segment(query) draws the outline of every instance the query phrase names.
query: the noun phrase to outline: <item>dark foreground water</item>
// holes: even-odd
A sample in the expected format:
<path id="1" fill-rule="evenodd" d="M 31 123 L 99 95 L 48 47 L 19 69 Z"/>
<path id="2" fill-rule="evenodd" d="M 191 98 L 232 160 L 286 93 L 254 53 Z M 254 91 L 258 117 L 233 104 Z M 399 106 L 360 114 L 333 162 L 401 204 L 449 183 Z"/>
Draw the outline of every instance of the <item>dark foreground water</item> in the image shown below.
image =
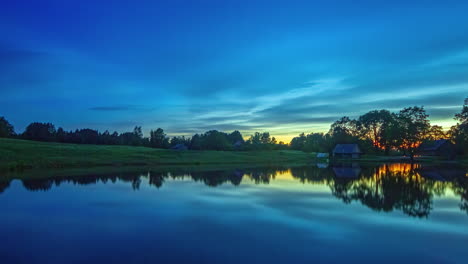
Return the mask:
<path id="1" fill-rule="evenodd" d="M 194 172 L 177 169 L 166 172 L 148 172 L 75 176 L 67 178 L 48 178 L 24 180 L 0 180 L 0 263 L 289 263 L 353 263 L 468 263 L 468 184 L 467 169 L 455 166 L 437 167 L 422 167 L 417 165 L 399 164 L 364 166 L 356 164 L 336 165 L 320 164 L 301 168 L 236 169 L 224 171 Z"/>

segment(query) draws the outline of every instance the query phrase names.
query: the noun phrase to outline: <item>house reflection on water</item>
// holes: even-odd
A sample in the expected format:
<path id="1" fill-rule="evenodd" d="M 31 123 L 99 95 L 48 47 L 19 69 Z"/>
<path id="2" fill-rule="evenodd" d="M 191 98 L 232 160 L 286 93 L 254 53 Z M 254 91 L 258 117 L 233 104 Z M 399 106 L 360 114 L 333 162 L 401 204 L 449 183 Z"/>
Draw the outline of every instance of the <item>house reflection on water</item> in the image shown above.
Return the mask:
<path id="1" fill-rule="evenodd" d="M 128 182 L 137 191 L 142 183 L 159 188 L 163 187 L 165 181 L 178 180 L 189 180 L 202 183 L 208 186 L 215 187 L 226 183 L 236 186 L 243 184 L 269 184 L 276 179 L 287 180 L 292 183 L 328 186 L 332 195 L 346 203 L 358 202 L 376 211 L 389 212 L 395 210 L 401 211 L 408 215 L 418 217 L 427 217 L 433 207 L 433 198 L 443 196 L 447 193 L 452 193 L 460 199 L 459 208 L 468 213 L 468 177 L 466 177 L 466 168 L 452 166 L 427 166 L 418 164 L 400 163 L 395 163 L 375 165 L 361 165 L 357 163 L 338 164 L 285 168 L 287 167 L 279 167 L 221 170 L 201 171 L 194 171 L 179 169 L 168 171 L 157 172 L 109 174 L 23 179 L 22 184 L 28 191 L 46 191 L 63 183 L 69 183 L 83 185 L 102 183 Z M 0 181 L 0 193 L 7 191 L 11 180 L 6 181 Z"/>
<path id="2" fill-rule="evenodd" d="M 348 164 L 340 166 L 338 165 L 333 166 L 332 168 L 334 173 L 336 177 L 343 178 L 354 178 L 356 179 L 360 177 L 361 171 L 361 167 L 356 163 L 351 163 L 353 164 Z"/>

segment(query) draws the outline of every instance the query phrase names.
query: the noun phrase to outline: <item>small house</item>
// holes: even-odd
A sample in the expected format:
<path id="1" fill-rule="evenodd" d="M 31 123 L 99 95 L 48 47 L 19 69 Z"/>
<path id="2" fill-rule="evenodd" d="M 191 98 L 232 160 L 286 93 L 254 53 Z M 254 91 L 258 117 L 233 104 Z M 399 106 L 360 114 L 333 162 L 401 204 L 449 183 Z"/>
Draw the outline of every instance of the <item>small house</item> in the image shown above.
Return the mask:
<path id="1" fill-rule="evenodd" d="M 183 151 L 188 150 L 188 147 L 184 144 L 177 144 L 172 147 L 171 148 L 172 150 L 176 150 Z"/>
<path id="2" fill-rule="evenodd" d="M 430 141 L 422 143 L 418 149 L 418 153 L 419 155 L 428 156 L 438 156 L 450 159 L 454 159 L 455 157 L 456 152 L 454 144 L 452 144 L 449 140 L 443 139 L 439 139 L 441 140 Z"/>
<path id="3" fill-rule="evenodd" d="M 358 145 L 356 144 L 337 144 L 333 150 L 333 157 L 342 158 L 359 158 L 362 153 Z"/>
<path id="4" fill-rule="evenodd" d="M 239 140 L 237 141 L 233 144 L 233 148 L 237 150 L 237 149 L 241 149 L 243 145 L 243 141 Z"/>

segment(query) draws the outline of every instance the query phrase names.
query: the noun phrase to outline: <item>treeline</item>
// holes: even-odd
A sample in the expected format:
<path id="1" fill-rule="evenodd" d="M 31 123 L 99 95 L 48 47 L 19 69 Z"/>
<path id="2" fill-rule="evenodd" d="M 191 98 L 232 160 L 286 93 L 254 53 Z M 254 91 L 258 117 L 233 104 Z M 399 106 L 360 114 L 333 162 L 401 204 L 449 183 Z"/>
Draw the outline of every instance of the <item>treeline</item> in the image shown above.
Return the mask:
<path id="1" fill-rule="evenodd" d="M 331 152 L 336 144 L 357 143 L 365 153 L 383 153 L 388 154 L 392 151 L 399 151 L 413 157 L 421 143 L 432 140 L 449 139 L 455 144 L 459 153 L 468 153 L 468 97 L 460 112 L 454 116 L 458 123 L 448 131 L 444 131 L 441 126 L 431 125 L 424 107 L 407 107 L 398 112 L 391 112 L 387 110 L 377 110 L 371 111 L 355 119 L 344 116 L 332 124 L 328 133 L 303 133 L 293 138 L 289 144 L 279 142 L 267 132 L 256 132 L 246 140 L 239 131 L 228 133 L 213 130 L 190 137 L 178 136 L 169 138 L 161 128 L 150 131 L 149 137 L 144 137 L 140 126 L 136 126 L 132 132 L 119 133 L 106 131 L 102 133 L 92 129 L 78 129 L 74 131 L 66 131 L 61 128 L 56 129 L 52 123 L 32 123 L 28 125 L 23 133 L 16 135 L 13 127 L 4 117 L 0 117 L 0 137 L 7 137 L 50 142 L 84 144 L 146 146 L 144 147 L 202 150 L 273 150 L 286 149 L 301 150 L 307 152 Z"/>
<path id="2" fill-rule="evenodd" d="M 468 153 L 468 98 L 466 99 L 461 112 L 455 115 L 454 119 L 459 122 L 448 131 L 444 131 L 441 126 L 430 124 L 429 116 L 423 107 L 414 106 L 405 108 L 397 112 L 391 112 L 387 110 L 377 110 L 371 111 L 355 119 L 347 117 L 343 117 L 332 124 L 328 133 L 312 133 L 307 135 L 303 133 L 291 140 L 290 147 L 296 150 L 300 150 L 308 152 L 330 152 L 336 144 L 357 143 L 365 153 L 382 153 L 389 154 L 390 151 L 400 151 L 412 157 L 416 154 L 418 148 L 423 142 L 444 139 L 451 140 L 456 146 L 457 150 L 460 154 L 464 154 Z"/>
<path id="3" fill-rule="evenodd" d="M 281 142 L 277 143 L 276 139 L 267 132 L 261 133 L 257 132 L 246 141 L 238 130 L 231 133 L 227 133 L 214 130 L 209 131 L 189 137 L 180 136 L 168 137 L 162 128 L 151 130 L 148 137 L 144 137 L 141 126 L 137 126 L 130 132 L 121 133 L 115 132 L 111 133 L 107 130 L 102 133 L 96 130 L 90 129 L 78 129 L 74 131 L 66 131 L 61 127 L 57 129 L 52 123 L 41 123 L 35 122 L 28 125 L 23 133 L 19 134 L 15 134 L 14 128 L 4 117 L 0 117 L 0 137 L 6 137 L 38 141 L 83 144 L 108 145 L 122 145 L 141 146 L 166 149 L 173 148 L 182 150 L 186 149 L 199 150 L 269 150 L 286 149 L 287 145 Z"/>

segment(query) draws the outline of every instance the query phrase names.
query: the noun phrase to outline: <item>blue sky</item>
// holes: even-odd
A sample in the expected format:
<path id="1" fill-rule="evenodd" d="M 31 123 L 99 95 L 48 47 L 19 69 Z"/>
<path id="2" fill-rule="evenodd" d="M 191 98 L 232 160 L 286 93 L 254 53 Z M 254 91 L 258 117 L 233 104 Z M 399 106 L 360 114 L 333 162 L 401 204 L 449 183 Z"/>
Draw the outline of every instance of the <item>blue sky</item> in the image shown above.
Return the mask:
<path id="1" fill-rule="evenodd" d="M 196 1 L 105 1 L 18 0 L 2 3 L 0 14 L 0 116 L 4 115 L 20 131 L 32 121 L 50 122 L 68 129 L 87 127 L 102 130 L 127 131 L 140 124 L 145 132 L 162 126 L 170 135 L 192 134 L 212 129 L 225 131 L 240 130 L 246 136 L 255 131 L 269 131 L 280 138 L 286 139 L 301 132 L 325 132 L 333 121 L 344 115 L 356 117 L 370 110 L 385 108 L 396 111 L 407 106 L 424 105 L 431 116 L 432 123 L 447 127 L 453 124 L 453 114 L 460 110 L 468 91 L 468 1 Z"/>

